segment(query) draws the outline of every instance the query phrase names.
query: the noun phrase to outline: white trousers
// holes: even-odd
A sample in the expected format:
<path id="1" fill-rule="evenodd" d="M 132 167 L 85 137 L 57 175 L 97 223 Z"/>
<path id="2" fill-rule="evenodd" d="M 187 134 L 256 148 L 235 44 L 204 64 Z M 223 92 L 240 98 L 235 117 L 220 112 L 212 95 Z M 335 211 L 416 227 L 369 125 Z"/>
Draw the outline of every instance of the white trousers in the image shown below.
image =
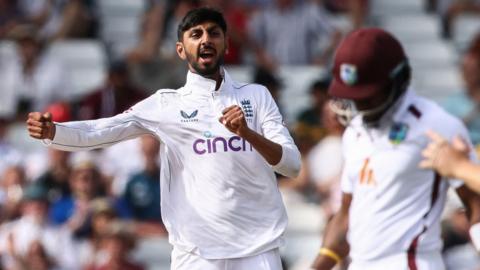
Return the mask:
<path id="1" fill-rule="evenodd" d="M 348 269 L 349 270 L 386 270 L 384 269 L 393 270 L 445 270 L 443 259 L 440 252 L 419 252 L 421 253 L 416 253 L 414 257 L 410 259 L 410 266 L 409 263 L 409 259 L 406 253 L 402 253 L 382 258 L 377 260 L 367 261 L 352 261 Z"/>
<path id="2" fill-rule="evenodd" d="M 229 259 L 217 259 L 213 260 L 205 259 L 195 254 L 179 250 L 178 248 L 174 248 L 172 252 L 172 259 L 171 270 L 282 270 L 282 267 L 278 248 L 256 255 L 248 257 Z"/>

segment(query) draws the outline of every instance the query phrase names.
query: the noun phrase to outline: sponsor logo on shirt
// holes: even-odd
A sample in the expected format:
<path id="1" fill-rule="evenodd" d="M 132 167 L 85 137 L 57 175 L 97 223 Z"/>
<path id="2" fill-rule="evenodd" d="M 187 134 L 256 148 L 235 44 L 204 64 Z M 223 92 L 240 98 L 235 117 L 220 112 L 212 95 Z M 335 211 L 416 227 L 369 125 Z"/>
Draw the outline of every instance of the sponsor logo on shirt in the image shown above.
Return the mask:
<path id="1" fill-rule="evenodd" d="M 198 119 L 194 118 L 198 115 L 198 110 L 196 110 L 192 112 L 189 114 L 182 110 L 180 110 L 180 113 L 183 119 L 181 119 L 181 122 L 198 122 Z"/>
<path id="2" fill-rule="evenodd" d="M 240 152 L 253 151 L 252 145 L 242 138 L 238 136 L 234 136 L 229 138 L 219 137 L 215 137 L 208 131 L 204 132 L 205 139 L 198 139 L 193 142 L 193 149 L 196 154 L 201 155 L 214 153 L 221 152 Z"/>
<path id="3" fill-rule="evenodd" d="M 370 160 L 371 159 L 367 158 L 364 160 L 364 164 L 360 172 L 359 181 L 361 185 L 376 186 L 377 183 L 376 182 L 375 178 L 374 173 L 370 166 L 369 167 Z"/>

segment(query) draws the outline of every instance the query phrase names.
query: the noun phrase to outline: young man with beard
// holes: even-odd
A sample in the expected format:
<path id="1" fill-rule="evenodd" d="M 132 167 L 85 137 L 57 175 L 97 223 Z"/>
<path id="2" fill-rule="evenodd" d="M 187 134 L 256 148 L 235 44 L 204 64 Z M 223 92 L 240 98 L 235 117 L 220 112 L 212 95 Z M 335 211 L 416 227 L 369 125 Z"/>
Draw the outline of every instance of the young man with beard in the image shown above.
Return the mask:
<path id="1" fill-rule="evenodd" d="M 30 135 L 38 139 L 43 139 L 54 148 L 72 151 L 104 147 L 145 134 L 153 134 L 161 140 L 161 202 L 162 218 L 169 234 L 169 239 L 174 248 L 172 254 L 172 269 L 232 270 L 251 269 L 261 270 L 265 269 L 278 270 L 281 266 L 278 250 L 287 224 L 287 217 L 277 185 L 274 171 L 289 177 L 297 176 L 300 168 L 300 158 L 298 150 L 282 121 L 278 108 L 266 88 L 259 85 L 238 83 L 233 81 L 221 65 L 226 49 L 226 24 L 221 13 L 208 8 L 191 10 L 184 18 L 178 28 L 177 54 L 188 62 L 189 70 L 185 86 L 177 90 L 163 89 L 132 107 L 126 112 L 115 117 L 83 122 L 53 123 L 48 114 L 31 113 L 27 122 Z"/>

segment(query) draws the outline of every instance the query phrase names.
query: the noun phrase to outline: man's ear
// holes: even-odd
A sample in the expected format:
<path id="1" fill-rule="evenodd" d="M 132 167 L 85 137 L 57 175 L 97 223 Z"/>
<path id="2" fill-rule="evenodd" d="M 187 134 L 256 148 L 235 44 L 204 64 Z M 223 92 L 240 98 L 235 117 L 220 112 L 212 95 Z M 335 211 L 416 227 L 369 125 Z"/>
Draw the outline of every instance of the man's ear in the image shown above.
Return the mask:
<path id="1" fill-rule="evenodd" d="M 186 55 L 185 50 L 183 45 L 184 44 L 180 42 L 176 42 L 176 50 L 178 55 L 182 60 L 186 60 Z"/>
<path id="2" fill-rule="evenodd" d="M 225 54 L 228 54 L 229 50 L 230 37 L 228 36 L 226 36 L 225 41 Z"/>

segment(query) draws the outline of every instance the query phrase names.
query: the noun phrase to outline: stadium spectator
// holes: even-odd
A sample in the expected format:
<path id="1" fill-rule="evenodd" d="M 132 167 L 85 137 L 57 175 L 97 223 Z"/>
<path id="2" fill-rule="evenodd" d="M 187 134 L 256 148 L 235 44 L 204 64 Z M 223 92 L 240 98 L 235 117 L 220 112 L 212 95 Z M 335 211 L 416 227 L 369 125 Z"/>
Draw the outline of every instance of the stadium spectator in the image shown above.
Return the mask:
<path id="1" fill-rule="evenodd" d="M 159 156 L 160 150 L 160 143 L 157 138 L 147 135 L 141 136 L 141 149 L 144 160 L 144 167 L 143 171 L 137 173 L 131 177 L 127 184 L 123 198 L 132 212 L 132 216 L 135 221 L 135 227 L 144 229 L 137 232 L 147 234 L 153 231 L 161 235 L 165 235 L 165 229 L 162 222 L 160 204 L 160 184 L 158 180 L 160 176 Z"/>
<path id="2" fill-rule="evenodd" d="M 325 6 L 325 9 L 335 14 L 338 13 L 347 13 L 350 18 L 351 22 L 351 30 L 357 29 L 361 27 L 366 24 L 366 20 L 368 16 L 369 6 L 369 0 L 320 0 L 319 2 Z"/>
<path id="3" fill-rule="evenodd" d="M 341 199 L 340 180 L 343 167 L 342 146 L 342 136 L 345 129 L 336 116 L 327 100 L 323 105 L 323 111 L 321 115 L 323 126 L 325 130 L 325 135 L 310 151 L 307 157 L 311 180 L 321 201 L 320 202 L 326 216 L 331 216 L 339 210 Z"/>
<path id="4" fill-rule="evenodd" d="M 323 106 L 322 120 L 325 125 L 325 136 L 319 141 L 309 133 L 294 133 L 296 141 L 303 158 L 301 171 L 299 176 L 292 180 L 280 178 L 280 187 L 283 189 L 292 189 L 302 195 L 303 200 L 320 204 L 323 212 L 327 217 L 330 216 L 337 211 L 339 206 L 341 193 L 339 189 L 341 171 L 343 167 L 343 159 L 340 153 L 342 152 L 341 142 L 341 138 L 344 128 L 337 119 L 336 114 L 332 111 L 327 101 Z"/>
<path id="5" fill-rule="evenodd" d="M 34 183 L 27 186 L 23 195 L 22 202 L 22 213 L 19 218 L 10 222 L 2 224 L 0 228 L 0 247 L 2 250 L 2 266 L 6 269 L 11 269 L 15 263 L 18 263 L 18 259 L 25 258 L 34 245 L 38 242 L 45 248 L 46 252 L 50 258 L 55 258 L 57 264 L 64 269 L 78 269 L 76 254 L 73 248 L 71 233 L 66 227 L 57 227 L 48 222 L 48 205 L 46 189 Z"/>
<path id="6" fill-rule="evenodd" d="M 131 260 L 129 254 L 133 249 L 135 245 L 135 238 L 130 233 L 126 231 L 119 230 L 117 231 L 110 232 L 102 236 L 100 252 L 105 254 L 105 261 L 101 263 L 96 267 L 87 267 L 86 270 L 108 270 L 112 269 L 131 270 L 142 270 L 145 268 L 141 265 L 136 263 Z"/>
<path id="7" fill-rule="evenodd" d="M 11 117 L 4 115 L 0 114 L 0 171 L 0 175 L 4 175 L 3 174 L 6 168 L 17 165 L 21 164 L 22 159 L 22 155 L 20 151 L 13 146 L 12 144 L 7 141 L 6 137 L 11 121 Z"/>
<path id="8" fill-rule="evenodd" d="M 19 217 L 22 199 L 23 194 L 26 183 L 25 173 L 23 168 L 19 166 L 11 166 L 6 169 L 3 174 L 0 174 L 0 184 L 1 188 L 0 191 L 0 206 L 0 222 L 6 222 L 11 221 Z"/>
<path id="9" fill-rule="evenodd" d="M 80 101 L 78 107 L 77 118 L 81 120 L 85 120 L 110 117 L 123 112 L 129 109 L 133 105 L 146 97 L 148 95 L 144 91 L 135 86 L 131 79 L 131 77 L 126 63 L 122 61 L 115 61 L 110 65 L 107 76 L 107 80 L 104 85 L 94 91 Z"/>
<path id="10" fill-rule="evenodd" d="M 12 166 L 7 168 L 0 178 L 0 187 L 1 185 L 0 193 L 0 206 L 0 222 L 6 222 L 11 221 L 18 218 L 20 214 L 22 199 L 23 194 L 26 183 L 25 172 L 23 168 L 19 166 Z"/>
<path id="11" fill-rule="evenodd" d="M 127 59 L 132 72 L 134 82 L 151 93 L 160 88 L 169 87 L 180 87 L 184 81 L 183 75 L 186 69 L 186 65 L 177 58 L 175 51 L 175 46 L 177 38 L 176 29 L 180 21 L 187 12 L 198 5 L 198 0 L 179 0 L 170 2 L 171 7 L 167 6 L 161 1 L 152 1 L 151 5 L 155 7 L 150 11 L 146 12 L 142 30 L 141 41 L 136 49 L 127 54 Z M 142 47 L 146 47 L 148 52 L 153 52 L 148 55 L 142 52 Z M 163 19 L 159 18 L 162 15 Z M 146 57 L 151 55 L 153 57 Z"/>
<path id="12" fill-rule="evenodd" d="M 85 159 L 81 158 L 73 164 L 69 180 L 71 193 L 59 199 L 52 204 L 50 211 L 50 218 L 53 223 L 59 225 L 66 224 L 71 231 L 78 235 L 86 234 L 88 229 L 89 215 L 89 208 L 92 201 L 96 198 L 105 195 L 105 188 L 102 184 L 101 176 L 93 162 L 89 157 Z"/>
<path id="13" fill-rule="evenodd" d="M 127 184 L 132 175 L 144 169 L 144 162 L 141 150 L 141 140 L 139 138 L 121 142 L 99 152 L 98 166 L 105 178 L 107 183 L 109 183 L 109 194 L 117 196 L 123 196 Z M 125 160 L 124 153 L 129 153 L 129 158 Z"/>
<path id="14" fill-rule="evenodd" d="M 270 70 L 275 70 L 278 65 L 297 65 L 320 64 L 325 63 L 329 55 L 335 47 L 341 35 L 330 23 L 324 12 L 319 5 L 305 1 L 283 0 L 276 0 L 273 5 L 257 13 L 253 16 L 248 29 L 250 34 L 258 64 Z M 323 39 L 327 45 L 325 49 L 321 49 L 320 43 Z"/>
<path id="15" fill-rule="evenodd" d="M 453 24 L 455 20 L 459 15 L 464 14 L 480 14 L 480 0 L 437 0 L 437 10 L 440 16 L 441 23 L 442 29 L 442 36 L 448 39 L 455 35 L 452 31 Z"/>
<path id="16" fill-rule="evenodd" d="M 167 6 L 167 1 L 161 0 L 148 0 L 148 5 L 142 19 L 139 42 L 131 51 L 127 52 L 126 57 L 130 63 L 140 63 L 149 62 L 154 58 L 158 57 L 160 45 L 162 41 L 162 37 L 165 30 L 164 26 Z"/>
<path id="17" fill-rule="evenodd" d="M 327 93 L 330 82 L 330 78 L 325 78 L 313 82 L 310 88 L 310 95 L 312 102 L 311 106 L 307 108 L 300 112 L 296 120 L 295 129 L 296 132 L 311 133 L 312 138 L 318 141 L 324 136 L 325 130 L 324 125 L 322 121 L 323 117 L 324 105 L 328 98 L 328 93 Z"/>
<path id="18" fill-rule="evenodd" d="M 77 255 L 82 269 L 91 268 L 95 268 L 104 263 L 108 259 L 106 254 L 101 249 L 101 244 L 103 237 L 115 230 L 122 229 L 133 231 L 133 229 L 128 221 L 119 219 L 114 203 L 111 198 L 103 197 L 95 198 L 90 204 L 89 210 L 89 232 L 81 237 L 77 237 L 75 243 L 76 250 L 78 251 Z"/>
<path id="19" fill-rule="evenodd" d="M 236 0 L 231 1 L 215 0 L 203 0 L 202 5 L 216 8 L 223 13 L 229 27 L 228 50 L 225 55 L 224 63 L 228 65 L 238 65 L 244 63 L 244 53 L 252 47 L 249 35 L 247 33 L 247 22 L 249 18 L 249 9 L 242 1 Z"/>
<path id="20" fill-rule="evenodd" d="M 48 167 L 47 171 L 42 174 L 36 181 L 46 189 L 48 193 L 48 200 L 51 205 L 61 198 L 70 195 L 70 188 L 69 179 L 71 171 L 71 167 L 69 163 L 69 159 L 70 153 L 68 152 L 52 149 L 48 149 Z"/>
<path id="21" fill-rule="evenodd" d="M 5 0 L 0 0 L 0 40 L 5 38 L 12 28 L 14 28 L 17 24 L 22 23 L 23 19 L 22 13 L 18 5 L 17 1 Z"/>
<path id="22" fill-rule="evenodd" d="M 52 41 L 73 38 L 90 38 L 95 36 L 95 28 L 97 24 L 97 16 L 95 10 L 95 4 L 94 0 L 38 0 L 36 1 L 19 1 L 21 7 L 29 22 L 37 25 L 40 29 L 39 33 L 41 37 L 48 41 Z"/>
<path id="23" fill-rule="evenodd" d="M 253 83 L 261 84 L 262 85 L 266 87 L 269 91 L 276 103 L 279 104 L 279 109 L 281 113 L 283 111 L 280 105 L 280 93 L 282 89 L 283 85 L 281 79 L 272 72 L 266 69 L 261 67 L 257 67 L 254 72 L 253 77 Z"/>
<path id="24" fill-rule="evenodd" d="M 58 270 L 60 269 L 57 265 L 55 258 L 50 257 L 47 253 L 44 247 L 41 242 L 37 240 L 37 241 L 32 242 L 25 257 L 22 261 L 23 268 L 19 269 L 26 270 Z"/>
<path id="25" fill-rule="evenodd" d="M 474 145 L 478 145 L 480 142 L 480 67 L 480 34 L 474 40 L 462 58 L 462 62 L 461 69 L 463 77 L 464 87 L 464 91 L 456 93 L 448 97 L 442 104 L 445 109 L 454 115 L 462 119 L 468 129 L 471 138 Z"/>
<path id="26" fill-rule="evenodd" d="M 71 89 L 70 82 L 62 65 L 58 60 L 53 58 L 44 52 L 45 45 L 40 39 L 34 26 L 30 25 L 19 25 L 13 28 L 9 34 L 16 42 L 19 54 L 19 62 L 10 64 L 14 77 L 13 84 L 3 91 L 11 91 L 16 94 L 17 112 L 20 118 L 25 118 L 25 113 L 33 109 L 44 111 L 48 105 L 56 101 L 68 99 Z"/>

